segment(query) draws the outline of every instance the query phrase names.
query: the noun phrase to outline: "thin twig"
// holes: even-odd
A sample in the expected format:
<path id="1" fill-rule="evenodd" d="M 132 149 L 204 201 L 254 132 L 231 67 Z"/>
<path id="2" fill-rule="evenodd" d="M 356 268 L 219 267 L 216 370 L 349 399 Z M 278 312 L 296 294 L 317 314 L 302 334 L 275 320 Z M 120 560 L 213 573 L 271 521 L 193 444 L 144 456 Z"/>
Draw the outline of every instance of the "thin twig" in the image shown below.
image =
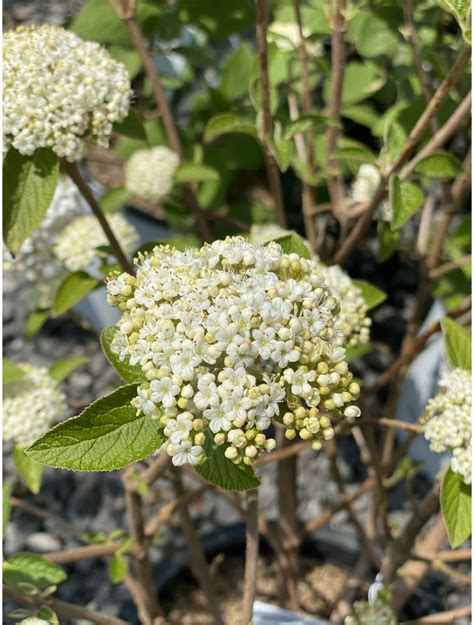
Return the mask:
<path id="1" fill-rule="evenodd" d="M 268 139 L 273 135 L 273 126 L 271 113 L 270 96 L 270 89 L 268 67 L 267 35 L 268 13 L 268 0 L 257 0 L 256 5 L 257 12 L 256 31 L 257 49 L 258 53 L 260 76 L 261 107 L 263 119 L 263 144 L 267 176 L 270 190 L 273 198 L 277 223 L 283 228 L 287 226 L 280 175 L 276 161 L 271 151 Z"/>
<path id="2" fill-rule="evenodd" d="M 471 263 L 472 257 L 470 253 L 452 261 L 447 262 L 434 269 L 429 272 L 429 278 L 433 281 L 438 279 L 447 273 Z"/>
<path id="3" fill-rule="evenodd" d="M 188 509 L 187 502 L 184 497 L 185 493 L 179 468 L 173 471 L 172 477 L 177 497 L 180 501 L 179 510 L 181 528 L 191 556 L 190 563 L 191 569 L 196 580 L 199 584 L 202 590 L 207 602 L 209 610 L 213 617 L 216 625 L 224 625 L 217 598 L 214 591 L 215 585 L 210 574 L 208 565 L 201 545 Z"/>
<path id="4" fill-rule="evenodd" d="M 342 207 L 344 200 L 344 189 L 339 169 L 339 164 L 335 156 L 337 150 L 340 133 L 342 96 L 343 90 L 345 67 L 345 50 L 343 33 L 345 29 L 345 19 L 344 15 L 345 5 L 345 0 L 334 0 L 331 20 L 331 96 L 327 114 L 338 124 L 328 128 L 326 134 L 328 170 L 327 184 L 333 211 L 340 221 L 344 214 Z"/>
<path id="5" fill-rule="evenodd" d="M 400 625 L 447 625 L 454 624 L 458 619 L 469 616 L 472 612 L 472 606 L 466 606 L 464 607 L 458 608 L 425 616 L 409 621 L 403 621 Z"/>
<path id="6" fill-rule="evenodd" d="M 415 147 L 421 139 L 431 119 L 436 113 L 447 96 L 450 92 L 452 87 L 462 74 L 470 58 L 471 51 L 470 47 L 466 47 L 462 51 L 446 77 L 433 96 L 430 102 L 418 120 L 408 137 L 404 147 L 387 173 L 383 176 L 377 189 L 370 201 L 365 205 L 364 213 L 354 227 L 334 258 L 335 263 L 342 264 L 352 250 L 363 237 L 372 220 L 374 214 L 380 203 L 388 194 L 387 184 L 391 177 L 399 172 L 412 153 Z M 443 132 L 443 127 L 438 132 Z"/>
<path id="7" fill-rule="evenodd" d="M 120 244 L 112 230 L 108 221 L 102 209 L 91 190 L 83 178 L 76 164 L 63 160 L 61 164 L 64 170 L 75 184 L 86 201 L 89 205 L 94 215 L 97 219 L 105 234 L 113 253 L 124 271 L 133 275 L 134 271 L 133 265 L 126 256 Z"/>
<path id="8" fill-rule="evenodd" d="M 35 608 L 46 605 L 59 615 L 65 618 L 75 620 L 83 619 L 99 625 L 128 625 L 127 622 L 119 618 L 96 611 L 51 597 L 43 597 L 36 595 L 31 595 L 25 594 L 16 589 L 3 585 L 3 596 L 20 604 Z"/>
<path id="9" fill-rule="evenodd" d="M 253 608 L 256 592 L 257 569 L 259 550 L 258 521 L 258 489 L 252 489 L 246 493 L 246 544 L 245 567 L 242 617 L 241 625 L 249 625 L 252 619 Z"/>
<path id="10" fill-rule="evenodd" d="M 51 562 L 62 565 L 71 563 L 87 559 L 94 559 L 112 555 L 120 548 L 120 543 L 116 542 L 108 542 L 99 544 L 85 545 L 80 547 L 42 554 L 42 557 Z"/>
<path id="11" fill-rule="evenodd" d="M 66 521 L 62 518 L 27 501 L 14 497 L 10 497 L 10 507 L 20 509 L 44 520 L 52 522 L 68 535 L 72 536 L 78 540 L 83 542 L 83 533 L 77 529 L 68 521 Z"/>

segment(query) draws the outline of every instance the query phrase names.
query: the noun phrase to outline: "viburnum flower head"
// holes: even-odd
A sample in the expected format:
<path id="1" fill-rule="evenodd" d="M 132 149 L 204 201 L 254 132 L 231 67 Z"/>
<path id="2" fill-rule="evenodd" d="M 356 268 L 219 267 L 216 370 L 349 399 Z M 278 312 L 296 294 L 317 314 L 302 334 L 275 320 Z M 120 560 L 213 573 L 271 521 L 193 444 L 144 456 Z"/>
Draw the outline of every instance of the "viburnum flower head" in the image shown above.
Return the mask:
<path id="1" fill-rule="evenodd" d="M 109 243 L 103 230 L 95 216 L 86 214 L 75 219 L 66 227 L 58 238 L 54 248 L 54 253 L 58 261 L 71 271 L 76 271 L 87 268 L 92 264 L 97 257 L 107 257 L 106 253 L 98 249 L 102 246 L 108 246 Z M 115 213 L 107 217 L 110 226 L 125 253 L 129 255 L 138 244 L 139 240 L 138 234 L 135 229 L 125 218 L 121 213 Z"/>
<path id="2" fill-rule="evenodd" d="M 452 471 L 461 475 L 466 484 L 471 484 L 472 464 L 471 454 L 472 450 L 471 440 L 472 428 L 472 379 L 471 372 L 456 368 L 443 375 L 439 382 L 440 392 L 428 402 L 424 422 L 424 436 L 430 443 L 430 450 L 440 453 L 450 451 L 452 455 L 450 464 Z"/>
<path id="3" fill-rule="evenodd" d="M 113 123 L 122 121 L 128 114 L 131 94 L 129 76 L 124 65 L 114 60 L 105 49 L 95 42 L 83 41 L 75 34 L 60 27 L 48 25 L 19 26 L 16 30 L 5 32 L 3 40 L 3 130 L 5 146 L 12 146 L 22 154 L 31 155 L 39 148 L 50 148 L 59 156 L 71 161 L 78 161 L 82 155 L 85 136 L 89 137 L 100 145 L 107 148 Z"/>
<path id="4" fill-rule="evenodd" d="M 3 268 L 6 273 L 14 277 L 21 277 L 29 282 L 35 290 L 35 303 L 41 308 L 46 308 L 50 306 L 59 281 L 64 274 L 64 270 L 56 261 L 53 251 L 54 246 L 60 234 L 67 224 L 87 210 L 77 188 L 70 179 L 61 176 L 58 181 L 53 199 L 43 219 L 37 228 L 23 243 L 17 255 L 13 257 L 4 246 Z"/>
<path id="5" fill-rule="evenodd" d="M 354 346 L 367 343 L 370 338 L 371 319 L 367 315 L 368 307 L 360 289 L 338 265 L 327 266 L 314 255 L 314 260 L 319 263 L 319 268 L 323 275 L 325 281 L 338 301 L 339 309 L 335 323 L 335 328 L 342 331 L 346 339 L 347 346 Z M 276 239 L 295 233 L 273 224 L 265 224 L 263 225 L 253 225 L 250 232 L 250 241 L 260 244 L 264 244 Z"/>
<path id="6" fill-rule="evenodd" d="M 322 440 L 334 436 L 333 422 L 344 417 L 358 417 L 361 411 L 352 404 L 360 392 L 345 361 L 344 335 L 334 327 L 339 305 L 327 286 L 317 261 L 301 259 L 297 254 L 285 254 L 279 244 L 256 245 L 240 237 L 229 238 L 182 252 L 166 246 L 157 246 L 151 254 L 139 255 L 137 275 L 120 274 L 110 278 L 107 285 L 109 304 L 118 306 L 123 312 L 111 348 L 119 357 L 141 367 L 147 381 L 141 384 L 133 404 L 140 411 L 160 421 L 167 439 L 166 447 L 175 465 L 196 464 L 202 458 L 205 439 L 211 436 L 217 445 L 225 445 L 225 456 L 234 462 L 250 464 L 261 452 L 273 449 L 276 443 L 265 434 L 274 418 L 285 425 L 288 440 L 299 436 L 319 448 Z"/>
<path id="7" fill-rule="evenodd" d="M 48 370 L 43 367 L 39 367 L 26 363 L 18 363 L 17 367 L 24 372 L 24 376 L 8 385 L 8 390 L 3 403 L 3 440 L 7 441 L 13 439 L 16 445 L 22 449 L 26 448 L 42 435 L 55 423 L 64 417 L 67 406 L 65 396 L 60 389 L 57 381 L 49 375 Z"/>
<path id="8" fill-rule="evenodd" d="M 173 177 L 179 164 L 179 159 L 178 155 L 166 146 L 158 146 L 151 149 L 138 150 L 132 154 L 125 166 L 125 186 L 130 193 L 142 198 L 153 201 L 158 201 L 169 193 L 173 185 Z"/>

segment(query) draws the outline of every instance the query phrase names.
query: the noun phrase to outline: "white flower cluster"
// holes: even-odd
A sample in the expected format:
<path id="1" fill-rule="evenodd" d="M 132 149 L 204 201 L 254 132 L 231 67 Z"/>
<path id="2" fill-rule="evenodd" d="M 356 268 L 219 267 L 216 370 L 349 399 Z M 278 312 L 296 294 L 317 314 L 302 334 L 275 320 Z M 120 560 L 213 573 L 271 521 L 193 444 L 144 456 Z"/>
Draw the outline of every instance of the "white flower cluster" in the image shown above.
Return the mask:
<path id="1" fill-rule="evenodd" d="M 369 163 L 360 165 L 356 178 L 352 184 L 351 193 L 352 200 L 357 203 L 363 203 L 367 202 L 373 197 L 381 180 L 381 175 L 379 169 L 374 165 Z M 390 201 L 386 200 L 381 203 L 378 210 L 380 218 L 384 221 L 390 222 L 394 216 Z"/>
<path id="2" fill-rule="evenodd" d="M 327 284 L 338 301 L 340 309 L 335 322 L 335 328 L 343 332 L 348 346 L 354 346 L 367 343 L 370 338 L 371 319 L 367 315 L 367 305 L 360 289 L 356 286 L 348 275 L 338 265 L 326 266 L 314 255 L 315 261 L 319 262 L 319 267 Z M 253 225 L 250 232 L 250 240 L 255 243 L 264 244 L 289 234 L 293 233 L 273 224 L 266 225 Z"/>
<path id="3" fill-rule="evenodd" d="M 107 253 L 97 248 L 110 245 L 97 219 L 92 215 L 85 215 L 75 219 L 66 227 L 58 238 L 54 248 L 54 253 L 58 261 L 71 271 L 77 271 L 89 267 L 97 257 L 108 257 Z M 138 234 L 133 226 L 119 213 L 115 213 L 107 217 L 111 228 L 125 253 L 129 255 L 138 244 L 139 240 Z"/>
<path id="4" fill-rule="evenodd" d="M 6 273 L 13 276 L 25 278 L 35 289 L 35 301 L 40 308 L 46 308 L 50 306 L 59 282 L 65 272 L 57 263 L 53 251 L 54 246 L 60 233 L 71 220 L 83 213 L 86 209 L 76 186 L 67 177 L 60 177 L 55 192 L 53 199 L 42 221 L 35 231 L 24 241 L 18 254 L 13 258 L 9 252 L 4 247 L 3 268 Z"/>
<path id="5" fill-rule="evenodd" d="M 316 261 L 302 259 L 296 254 L 285 254 L 277 243 L 271 243 L 264 247 L 253 244 L 240 237 L 230 238 L 181 252 L 166 246 L 155 247 L 152 254 L 139 255 L 137 277 L 122 273 L 108 281 L 108 302 L 124 311 L 111 349 L 121 358 L 141 366 L 147 381 L 139 386 L 134 407 L 160 421 L 167 437 L 167 449 L 175 465 L 196 464 L 203 456 L 206 435 L 212 435 L 216 445 L 225 445 L 225 456 L 234 462 L 250 464 L 263 451 L 273 449 L 276 443 L 265 435 L 273 417 L 286 425 L 286 437 L 291 440 L 298 434 L 302 439 L 311 440 L 314 448 L 320 448 L 322 440 L 334 436 L 333 422 L 341 417 L 358 417 L 361 411 L 351 404 L 359 393 L 359 386 L 353 382 L 345 360 L 344 337 L 334 327 L 338 307 L 326 284 Z"/>
<path id="6" fill-rule="evenodd" d="M 3 45 L 3 129 L 5 146 L 11 145 L 21 153 L 29 155 L 39 148 L 49 147 L 60 157 L 75 161 L 81 158 L 85 135 L 89 136 L 100 145 L 107 147 L 113 123 L 122 121 L 128 113 L 131 94 L 129 76 L 124 65 L 114 60 L 105 49 L 95 42 L 84 42 L 78 36 L 59 27 L 48 25 L 34 26 L 21 26 L 4 34 Z"/>
<path id="7" fill-rule="evenodd" d="M 50 621 L 47 621 L 36 616 L 30 616 L 17 623 L 17 625 L 51 625 Z"/>
<path id="8" fill-rule="evenodd" d="M 275 21 L 269 25 L 267 33 L 267 39 L 269 43 L 274 43 L 281 50 L 285 52 L 294 51 L 298 49 L 301 44 L 301 40 L 299 28 L 297 22 L 287 22 Z M 308 39 L 312 32 L 308 29 L 303 27 L 302 33 L 305 40 L 306 49 L 308 54 L 312 56 L 322 56 L 324 49 L 322 43 L 309 40 Z"/>
<path id="9" fill-rule="evenodd" d="M 58 382 L 50 376 L 46 368 L 34 366 L 26 362 L 15 365 L 26 374 L 17 381 L 11 383 L 3 403 L 3 441 L 13 439 L 16 445 L 23 449 L 29 446 L 49 429 L 51 425 L 60 420 L 64 415 L 67 408 L 66 397 L 59 388 Z"/>
<path id="10" fill-rule="evenodd" d="M 443 375 L 439 382 L 440 392 L 428 402 L 424 422 L 424 436 L 430 443 L 430 449 L 435 452 L 441 453 L 448 450 L 452 453 L 451 464 L 452 471 L 458 473 L 462 476 L 465 483 L 471 484 L 471 465 L 472 399 L 472 378 L 470 372 L 458 368 L 450 371 Z"/>
<path id="11" fill-rule="evenodd" d="M 159 146 L 146 150 L 139 150 L 133 153 L 125 165 L 125 186 L 130 193 L 142 198 L 153 201 L 158 201 L 169 193 L 173 185 L 173 177 L 179 164 L 179 156 L 166 146 Z"/>

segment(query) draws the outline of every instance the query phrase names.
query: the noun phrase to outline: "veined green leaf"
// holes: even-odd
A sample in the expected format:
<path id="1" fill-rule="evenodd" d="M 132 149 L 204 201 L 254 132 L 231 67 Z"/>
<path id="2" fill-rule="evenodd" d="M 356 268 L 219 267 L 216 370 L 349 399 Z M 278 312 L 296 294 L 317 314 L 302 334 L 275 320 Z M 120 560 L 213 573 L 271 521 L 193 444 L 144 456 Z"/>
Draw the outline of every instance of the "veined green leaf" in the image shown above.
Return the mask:
<path id="1" fill-rule="evenodd" d="M 118 209 L 122 207 L 132 198 L 132 194 L 123 186 L 110 189 L 104 193 L 99 202 L 103 210 L 107 213 L 111 213 Z"/>
<path id="2" fill-rule="evenodd" d="M 471 514 L 471 487 L 463 482 L 461 475 L 449 469 L 446 473 L 443 480 L 440 499 L 443 517 L 447 530 L 449 540 L 452 548 L 457 548 L 468 539 L 471 534 L 472 517 Z"/>
<path id="3" fill-rule="evenodd" d="M 90 404 L 80 415 L 67 420 L 54 427 L 27 449 L 26 453 L 37 461 L 48 466 L 79 471 L 108 471 L 122 468 L 149 455 L 158 449 L 165 440 L 157 422 L 142 414 L 137 414 L 137 410 L 129 403 L 136 395 L 136 384 L 122 387 Z"/>
<path id="4" fill-rule="evenodd" d="M 391 226 L 393 230 L 398 230 L 419 210 L 422 205 L 424 198 L 424 194 L 415 184 L 408 182 L 400 183 L 398 177 L 394 176 L 395 182 L 391 198 L 393 212 L 393 216 Z"/>
<path id="5" fill-rule="evenodd" d="M 12 555 L 4 562 L 3 571 L 4 581 L 10 586 L 16 587 L 19 584 L 28 583 L 42 591 L 52 585 L 56 585 L 66 580 L 67 576 L 64 570 L 56 564 L 50 562 L 38 555 L 24 552 Z"/>
<path id="6" fill-rule="evenodd" d="M 83 271 L 79 271 L 68 274 L 60 284 L 53 303 L 52 310 L 53 317 L 57 317 L 70 309 L 84 297 L 94 289 L 101 284 L 100 281 Z"/>
<path id="7" fill-rule="evenodd" d="M 377 165 L 377 157 L 374 153 L 367 149 L 355 147 L 346 147 L 338 150 L 336 154 L 336 158 L 340 160 L 352 161 L 362 163 L 367 163 Z"/>
<path id="8" fill-rule="evenodd" d="M 284 133 L 284 139 L 291 139 L 296 135 L 311 132 L 323 131 L 330 127 L 338 127 L 339 123 L 335 120 L 327 116 L 315 112 L 309 114 L 300 116 L 299 118 L 289 122 Z"/>
<path id="9" fill-rule="evenodd" d="M 39 225 L 52 201 L 59 173 L 59 159 L 52 150 L 44 148 L 39 149 L 31 156 L 22 155 L 11 147 L 4 158 L 3 165 L 3 179 L 5 183 L 3 187 L 3 237 L 8 248 L 13 254 L 17 254 L 23 242 Z"/>
<path id="10" fill-rule="evenodd" d="M 292 233 L 275 239 L 273 241 L 279 244 L 285 254 L 289 254 L 294 253 L 298 254 L 302 258 L 307 259 L 311 259 L 311 253 L 305 240 L 296 233 Z"/>
<path id="11" fill-rule="evenodd" d="M 194 467 L 198 474 L 213 485 L 226 490 L 242 491 L 256 488 L 260 485 L 260 481 L 252 468 L 244 463 L 235 464 L 230 460 L 225 457 L 225 445 L 219 446 L 215 445 L 211 435 L 207 432 L 204 446 L 205 452 L 205 458 L 201 463 Z"/>

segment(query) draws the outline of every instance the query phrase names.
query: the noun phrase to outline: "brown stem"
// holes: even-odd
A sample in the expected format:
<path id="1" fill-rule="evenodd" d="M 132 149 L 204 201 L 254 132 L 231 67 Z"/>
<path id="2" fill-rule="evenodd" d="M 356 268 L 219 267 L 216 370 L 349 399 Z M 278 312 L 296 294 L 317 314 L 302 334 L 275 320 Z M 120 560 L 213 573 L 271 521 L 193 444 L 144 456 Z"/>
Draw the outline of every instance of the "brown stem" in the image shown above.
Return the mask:
<path id="1" fill-rule="evenodd" d="M 75 620 L 83 619 L 99 625 L 127 625 L 127 622 L 119 618 L 108 615 L 97 611 L 91 610 L 75 604 L 59 600 L 52 597 L 43 597 L 36 595 L 28 595 L 8 586 L 3 586 L 3 591 L 4 597 L 12 600 L 21 605 L 25 605 L 34 608 L 38 608 L 45 604 L 59 615 L 65 618 Z"/>
<path id="2" fill-rule="evenodd" d="M 215 585 L 210 574 L 208 565 L 201 545 L 188 509 L 187 502 L 184 497 L 185 493 L 179 469 L 175 469 L 172 474 L 173 481 L 177 498 L 180 499 L 179 512 L 181 528 L 191 556 L 190 565 L 193 574 L 200 586 L 207 601 L 209 610 L 213 616 L 216 625 L 225 625 L 219 608 L 219 604 L 215 595 L 214 589 Z"/>
<path id="3" fill-rule="evenodd" d="M 116 258 L 124 271 L 133 275 L 134 271 L 133 265 L 128 259 L 123 251 L 119 242 L 115 236 L 103 211 L 93 194 L 91 190 L 83 178 L 76 164 L 63 160 L 61 164 L 64 170 L 75 184 L 78 188 L 81 194 L 87 202 L 102 228 Z"/>
<path id="4" fill-rule="evenodd" d="M 343 215 L 342 206 L 344 202 L 344 190 L 338 162 L 335 156 L 337 149 L 340 134 L 341 110 L 345 65 L 345 50 L 343 34 L 345 27 L 344 11 L 345 7 L 345 0 L 334 0 L 331 21 L 331 96 L 327 114 L 339 124 L 329 128 L 326 133 L 328 172 L 327 184 L 334 214 L 340 219 Z"/>
<path id="5" fill-rule="evenodd" d="M 69 522 L 64 520 L 63 518 L 26 501 L 15 497 L 10 497 L 10 503 L 11 507 L 23 510 L 28 513 L 44 520 L 52 522 L 68 535 L 72 536 L 78 540 L 83 541 L 83 533 L 78 530 Z"/>
<path id="6" fill-rule="evenodd" d="M 388 171 L 383 177 L 376 191 L 371 199 L 367 204 L 363 214 L 335 256 L 335 263 L 342 264 L 352 250 L 363 237 L 372 220 L 374 214 L 380 203 L 388 194 L 387 184 L 391 177 L 399 172 L 412 153 L 413 150 L 422 137 L 431 119 L 435 115 L 442 103 L 449 93 L 452 87 L 462 74 L 470 58 L 471 51 L 470 47 L 466 47 L 462 51 L 446 77 L 433 96 L 430 102 L 410 133 L 404 147 Z M 439 132 L 443 131 L 442 127 Z"/>
<path id="7" fill-rule="evenodd" d="M 116 542 L 108 542 L 106 543 L 87 545 L 55 552 L 45 553 L 42 557 L 51 562 L 62 565 L 71 563 L 86 559 L 91 559 L 100 558 L 114 554 L 120 546 L 120 543 Z"/>
<path id="8" fill-rule="evenodd" d="M 439 509 L 439 503 L 440 485 L 438 479 L 435 484 L 423 499 L 414 513 L 403 529 L 400 535 L 392 542 L 387 551 L 381 570 L 381 575 L 385 583 L 391 583 L 396 575 L 398 570 L 407 560 L 419 533 L 425 524 Z"/>
<path id="9" fill-rule="evenodd" d="M 151 85 L 153 93 L 165 130 L 166 135 L 171 149 L 178 154 L 180 161 L 184 161 L 184 153 L 172 112 L 167 101 L 165 92 L 155 66 L 146 46 L 139 27 L 132 12 L 129 12 L 122 17 L 129 31 L 134 46 L 139 56 Z M 211 241 L 212 237 L 209 226 L 199 205 L 192 185 L 188 184 L 184 186 L 187 199 L 190 204 L 195 216 L 197 234 L 203 241 Z"/>
<path id="10" fill-rule="evenodd" d="M 361 425 L 367 425 L 367 424 L 379 426 L 383 426 L 388 428 L 403 431 L 407 431 L 419 434 L 423 432 L 423 427 L 419 425 L 397 420 L 384 418 L 365 418 L 361 421 Z"/>
<path id="11" fill-rule="evenodd" d="M 297 486 L 297 455 L 293 455 L 279 461 L 278 466 L 278 527 L 279 539 L 283 546 L 283 550 L 288 561 L 289 567 L 284 577 L 280 576 L 278 581 L 280 604 L 294 611 L 298 610 L 296 583 L 299 573 L 299 551 L 300 539 L 299 534 Z M 283 428 L 278 428 L 277 439 L 280 449 L 284 449 L 290 442 L 285 438 Z M 290 592 L 286 591 L 290 586 Z"/>
<path id="12" fill-rule="evenodd" d="M 253 467 L 256 468 L 263 466 L 269 463 L 282 460 L 290 457 L 294 455 L 298 454 L 305 449 L 307 449 L 309 445 L 309 441 L 302 441 L 295 443 L 286 445 L 268 455 L 263 456 L 258 459 L 253 463 Z"/>
<path id="13" fill-rule="evenodd" d="M 434 269 L 429 272 L 429 277 L 431 281 L 437 280 L 441 277 L 446 274 L 471 262 L 472 258 L 471 254 L 467 254 L 455 260 L 447 262 Z"/>
<path id="14" fill-rule="evenodd" d="M 251 623 L 256 592 L 257 571 L 259 550 L 258 519 L 258 490 L 254 489 L 246 492 L 246 544 L 245 567 L 242 617 L 241 621 L 242 625 L 248 625 Z"/>
<path id="15" fill-rule="evenodd" d="M 257 14 L 256 29 L 256 35 L 260 75 L 261 107 L 263 119 L 263 144 L 267 177 L 270 190 L 274 202 L 276 219 L 278 224 L 283 228 L 287 226 L 280 175 L 276 161 L 271 151 L 268 140 L 272 136 L 273 130 L 270 101 L 270 89 L 268 67 L 267 34 L 268 12 L 268 0 L 257 0 L 256 5 Z"/>
<path id="16" fill-rule="evenodd" d="M 144 625 L 152 625 L 155 618 L 163 613 L 158 602 L 157 592 L 153 576 L 153 572 L 151 562 L 149 557 L 147 540 L 144 531 L 144 525 L 141 496 L 136 491 L 130 478 L 132 469 L 124 471 L 122 480 L 124 485 L 126 506 L 128 522 L 132 541 L 133 559 L 135 565 L 138 582 L 139 582 L 144 596 L 144 604 L 145 608 L 143 616 L 144 620 Z"/>

